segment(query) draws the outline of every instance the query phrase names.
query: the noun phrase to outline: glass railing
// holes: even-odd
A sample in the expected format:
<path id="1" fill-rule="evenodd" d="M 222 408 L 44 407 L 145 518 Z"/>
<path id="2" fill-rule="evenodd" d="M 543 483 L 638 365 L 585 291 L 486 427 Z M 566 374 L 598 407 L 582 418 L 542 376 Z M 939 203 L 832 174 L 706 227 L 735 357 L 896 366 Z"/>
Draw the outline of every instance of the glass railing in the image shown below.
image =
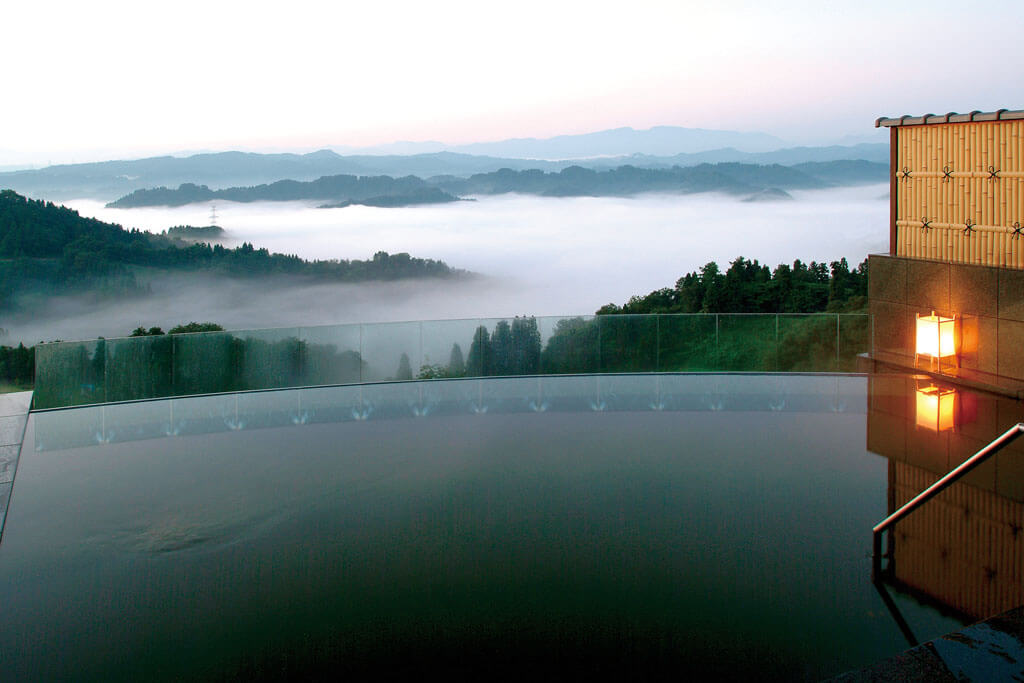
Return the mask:
<path id="1" fill-rule="evenodd" d="M 233 331 L 54 343 L 37 346 L 34 408 L 39 409 L 155 398 L 296 387 L 427 379 L 495 376 L 732 371 L 779 372 L 854 372 L 857 355 L 871 350 L 871 320 L 868 314 L 658 314 L 560 317 L 527 317 L 426 321 Z"/>

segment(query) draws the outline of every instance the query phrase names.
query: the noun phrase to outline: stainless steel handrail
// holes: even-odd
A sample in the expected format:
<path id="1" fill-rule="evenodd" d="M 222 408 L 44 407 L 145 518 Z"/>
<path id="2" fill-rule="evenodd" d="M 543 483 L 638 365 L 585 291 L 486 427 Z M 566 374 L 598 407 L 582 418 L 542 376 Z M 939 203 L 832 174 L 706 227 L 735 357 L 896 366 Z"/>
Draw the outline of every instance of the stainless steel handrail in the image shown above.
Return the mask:
<path id="1" fill-rule="evenodd" d="M 881 577 L 882 535 L 889 528 L 968 473 L 975 467 L 1016 439 L 1024 433 L 1024 423 L 1018 423 L 909 501 L 873 528 L 873 553 L 872 576 L 877 579 Z"/>

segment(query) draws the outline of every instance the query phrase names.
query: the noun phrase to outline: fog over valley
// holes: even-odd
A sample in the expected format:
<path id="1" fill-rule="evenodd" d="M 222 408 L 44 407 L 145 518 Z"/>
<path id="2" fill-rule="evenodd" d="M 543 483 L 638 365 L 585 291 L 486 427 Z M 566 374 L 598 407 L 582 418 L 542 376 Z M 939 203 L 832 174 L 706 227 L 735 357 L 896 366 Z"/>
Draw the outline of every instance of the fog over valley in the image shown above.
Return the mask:
<path id="1" fill-rule="evenodd" d="M 139 325 L 168 327 L 188 321 L 215 321 L 231 329 L 379 321 L 541 315 L 590 314 L 605 303 L 624 303 L 630 296 L 673 285 L 679 277 L 715 260 L 724 268 L 739 255 L 771 266 L 796 260 L 829 262 L 845 256 L 853 267 L 870 252 L 884 250 L 887 185 L 872 185 L 791 193 L 795 201 L 749 202 L 719 194 L 562 198 L 510 195 L 478 197 L 477 201 L 419 207 L 318 209 L 315 202 L 217 203 L 218 222 L 227 232 L 226 247 L 244 242 L 309 259 L 368 259 L 379 250 L 441 260 L 453 267 L 472 271 L 477 277 L 442 280 L 408 280 L 343 284 L 297 282 L 282 278 L 265 281 L 182 275 L 154 275 L 151 296 L 96 302 L 73 298 L 52 299 L 2 323 L 7 333 L 0 343 L 35 342 L 42 340 L 123 336 Z M 93 199 L 64 202 L 85 216 L 157 233 L 176 225 L 207 225 L 211 214 L 209 203 L 167 208 L 112 209 Z"/>

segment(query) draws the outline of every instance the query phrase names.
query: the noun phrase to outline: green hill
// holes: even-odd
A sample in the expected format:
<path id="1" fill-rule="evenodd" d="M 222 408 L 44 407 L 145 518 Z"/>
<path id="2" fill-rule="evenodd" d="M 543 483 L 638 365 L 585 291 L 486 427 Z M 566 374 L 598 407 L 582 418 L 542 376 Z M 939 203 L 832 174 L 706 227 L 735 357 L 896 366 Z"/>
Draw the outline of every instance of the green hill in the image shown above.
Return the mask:
<path id="1" fill-rule="evenodd" d="M 369 260 L 340 260 L 306 261 L 294 255 L 272 253 L 248 243 L 232 249 L 216 244 L 186 242 L 169 235 L 156 235 L 80 216 L 76 211 L 46 202 L 28 199 L 10 190 L 0 190 L 0 309 L 13 307 L 17 299 L 26 293 L 59 294 L 92 292 L 112 294 L 145 293 L 149 287 L 136 277 L 140 268 L 182 272 L 209 272 L 235 277 L 261 277 L 287 275 L 330 281 L 354 281 L 456 276 L 462 273 L 437 260 L 416 258 L 405 253 L 393 254 L 378 252 Z"/>

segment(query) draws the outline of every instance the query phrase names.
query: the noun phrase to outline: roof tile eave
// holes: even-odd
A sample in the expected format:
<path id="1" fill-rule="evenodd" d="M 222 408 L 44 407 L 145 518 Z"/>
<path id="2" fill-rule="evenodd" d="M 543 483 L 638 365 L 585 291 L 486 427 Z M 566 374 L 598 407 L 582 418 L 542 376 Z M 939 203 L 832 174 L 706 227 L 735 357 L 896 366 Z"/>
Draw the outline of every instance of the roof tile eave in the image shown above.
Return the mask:
<path id="1" fill-rule="evenodd" d="M 962 114 L 951 112 L 942 115 L 926 114 L 921 116 L 879 117 L 875 122 L 875 127 L 894 127 L 918 125 L 929 125 L 940 124 L 1024 119 L 1024 110 L 1016 110 L 1001 109 L 991 112 L 982 112 L 977 110 Z"/>

